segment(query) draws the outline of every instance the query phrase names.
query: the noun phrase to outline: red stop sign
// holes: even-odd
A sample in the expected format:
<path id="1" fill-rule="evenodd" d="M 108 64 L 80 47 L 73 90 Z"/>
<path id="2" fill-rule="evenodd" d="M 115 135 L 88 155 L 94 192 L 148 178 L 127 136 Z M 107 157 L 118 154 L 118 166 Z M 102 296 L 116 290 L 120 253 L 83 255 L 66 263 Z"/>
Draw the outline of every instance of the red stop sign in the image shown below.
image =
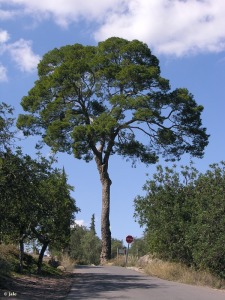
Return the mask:
<path id="1" fill-rule="evenodd" d="M 130 235 L 129 234 L 126 238 L 126 241 L 128 244 L 133 242 L 134 238 Z"/>

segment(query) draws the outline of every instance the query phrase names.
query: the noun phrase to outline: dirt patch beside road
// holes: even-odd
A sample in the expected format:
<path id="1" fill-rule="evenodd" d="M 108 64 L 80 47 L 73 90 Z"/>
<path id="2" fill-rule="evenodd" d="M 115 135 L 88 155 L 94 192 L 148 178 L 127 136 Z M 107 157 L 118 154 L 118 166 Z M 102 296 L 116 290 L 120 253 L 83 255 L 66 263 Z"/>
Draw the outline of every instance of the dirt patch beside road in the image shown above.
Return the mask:
<path id="1" fill-rule="evenodd" d="M 61 276 L 48 276 L 44 277 L 38 276 L 28 276 L 22 275 L 18 277 L 9 277 L 11 278 L 6 277 L 0 278 L 0 300 L 5 299 L 4 300 L 8 299 L 13 300 L 11 299 L 19 300 L 17 299 L 30 300 L 36 300 L 45 299 L 54 300 L 54 299 L 58 300 L 65 299 L 70 290 L 73 278 L 74 275 L 70 273 L 66 273 Z"/>

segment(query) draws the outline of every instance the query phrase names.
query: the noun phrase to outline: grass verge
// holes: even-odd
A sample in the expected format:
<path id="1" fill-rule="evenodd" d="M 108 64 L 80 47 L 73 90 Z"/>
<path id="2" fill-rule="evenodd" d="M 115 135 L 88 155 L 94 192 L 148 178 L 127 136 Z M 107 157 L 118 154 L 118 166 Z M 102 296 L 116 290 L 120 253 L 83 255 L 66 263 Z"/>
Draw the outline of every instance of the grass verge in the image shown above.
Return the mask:
<path id="1" fill-rule="evenodd" d="M 194 285 L 205 286 L 222 289 L 225 289 L 225 280 L 221 279 L 206 271 L 195 270 L 191 268 L 179 263 L 169 262 L 154 259 L 150 262 L 143 268 L 146 273 L 152 276 L 155 276 L 164 279 Z"/>
<path id="2" fill-rule="evenodd" d="M 221 279 L 206 271 L 195 270 L 183 264 L 171 262 L 164 261 L 148 256 L 148 261 L 140 263 L 137 257 L 129 256 L 127 263 L 127 267 L 134 267 L 138 270 L 140 270 L 149 275 L 164 279 L 171 281 L 179 282 L 193 285 L 206 286 L 219 289 L 225 289 L 225 280 Z M 126 265 L 124 256 L 119 256 L 118 258 L 112 259 L 109 263 L 113 265 L 125 267 Z"/>

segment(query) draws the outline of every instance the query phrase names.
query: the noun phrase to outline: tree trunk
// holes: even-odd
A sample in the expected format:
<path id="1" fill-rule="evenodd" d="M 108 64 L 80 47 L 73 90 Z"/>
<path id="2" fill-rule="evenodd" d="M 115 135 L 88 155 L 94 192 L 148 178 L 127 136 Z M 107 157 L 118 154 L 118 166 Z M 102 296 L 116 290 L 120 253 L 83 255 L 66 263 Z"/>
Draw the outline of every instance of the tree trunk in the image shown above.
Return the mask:
<path id="1" fill-rule="evenodd" d="M 41 250 L 39 254 L 38 262 L 37 266 L 38 265 L 37 273 L 40 274 L 41 274 L 42 270 L 42 265 L 44 254 L 46 250 L 49 243 L 50 242 L 44 242 L 42 246 Z"/>
<path id="2" fill-rule="evenodd" d="M 100 260 L 102 264 L 111 258 L 111 239 L 110 222 L 109 218 L 110 212 L 110 190 L 111 180 L 107 177 L 104 182 L 102 184 L 102 204 L 101 225 L 101 231 L 102 245 L 102 249 L 101 253 Z"/>
<path id="3" fill-rule="evenodd" d="M 100 258 L 101 265 L 102 264 L 106 263 L 105 262 L 111 258 L 111 239 L 110 222 L 109 218 L 110 212 L 110 187 L 112 182 L 111 181 L 109 177 L 107 164 L 102 164 L 101 161 L 96 158 L 96 162 L 100 176 L 100 178 L 102 186 L 102 203 L 101 224 L 101 230 L 102 248 Z"/>
<path id="4" fill-rule="evenodd" d="M 26 235 L 22 233 L 20 234 L 19 245 L 20 250 L 19 255 L 19 272 L 22 272 L 23 271 L 23 267 L 24 251 L 24 240 L 26 236 Z"/>

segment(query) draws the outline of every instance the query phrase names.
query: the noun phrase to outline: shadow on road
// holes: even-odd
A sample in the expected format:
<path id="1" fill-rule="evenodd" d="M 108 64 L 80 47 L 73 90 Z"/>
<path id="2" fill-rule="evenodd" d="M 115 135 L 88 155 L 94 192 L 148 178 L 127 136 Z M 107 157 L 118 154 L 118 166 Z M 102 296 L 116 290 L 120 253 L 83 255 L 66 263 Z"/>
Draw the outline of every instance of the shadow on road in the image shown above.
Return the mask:
<path id="1" fill-rule="evenodd" d="M 80 266 L 76 267 L 77 271 L 74 275 L 74 280 L 72 289 L 70 295 L 69 299 L 101 299 L 105 298 L 105 293 L 112 292 L 128 290 L 133 289 L 131 290 L 144 289 L 150 289 L 160 287 L 156 284 L 149 284 L 149 277 L 148 282 L 144 276 L 136 275 L 120 275 L 105 273 L 101 273 L 101 270 L 99 270 L 99 273 L 89 271 L 88 273 L 83 272 L 79 273 L 79 269 L 83 269 L 87 268 L 90 269 L 90 266 L 86 267 L 87 266 Z M 106 299 L 114 299 L 113 292 L 111 296 Z M 102 268 L 100 267 L 93 267 L 96 271 L 96 268 Z"/>

